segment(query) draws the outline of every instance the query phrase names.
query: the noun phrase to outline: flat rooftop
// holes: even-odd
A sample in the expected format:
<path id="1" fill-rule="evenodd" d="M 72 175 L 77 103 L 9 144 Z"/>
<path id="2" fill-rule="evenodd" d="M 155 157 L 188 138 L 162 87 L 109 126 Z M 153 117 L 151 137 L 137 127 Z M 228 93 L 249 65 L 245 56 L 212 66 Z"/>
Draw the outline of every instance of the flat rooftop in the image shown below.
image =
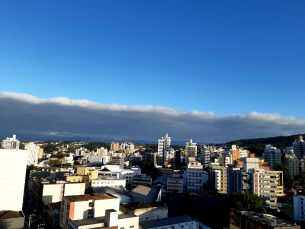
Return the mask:
<path id="1" fill-rule="evenodd" d="M 263 224 L 273 227 L 292 227 L 296 226 L 294 223 L 290 222 L 269 214 L 265 214 L 254 212 L 255 211 L 246 210 L 232 209 L 232 210 L 256 221 L 260 221 Z"/>
<path id="2" fill-rule="evenodd" d="M 176 224 L 189 222 L 196 221 L 190 217 L 190 216 L 185 215 L 181 215 L 183 216 L 178 216 L 166 218 L 159 219 L 146 221 L 140 222 L 139 223 L 139 229 L 147 229 L 151 228 L 162 227 L 164 226 Z"/>
<path id="3" fill-rule="evenodd" d="M 89 194 L 82 195 L 68 196 L 64 197 L 67 201 L 72 202 L 78 202 L 91 200 L 95 200 L 110 199 L 117 199 L 117 197 L 112 196 L 108 194 L 95 193 L 91 195 Z"/>
<path id="4" fill-rule="evenodd" d="M 0 219 L 4 219 L 19 218 L 24 217 L 24 216 L 21 211 L 0 211 Z"/>

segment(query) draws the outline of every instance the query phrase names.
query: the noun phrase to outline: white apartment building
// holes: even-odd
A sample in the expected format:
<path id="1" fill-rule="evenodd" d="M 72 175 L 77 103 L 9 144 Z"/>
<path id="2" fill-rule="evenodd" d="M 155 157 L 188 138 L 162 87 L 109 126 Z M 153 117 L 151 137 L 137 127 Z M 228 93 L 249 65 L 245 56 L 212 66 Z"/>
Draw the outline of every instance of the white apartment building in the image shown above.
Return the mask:
<path id="1" fill-rule="evenodd" d="M 103 178 L 99 178 L 91 181 L 91 184 L 92 188 L 97 187 L 126 187 L 126 179 L 111 179 Z"/>
<path id="2" fill-rule="evenodd" d="M 134 144 L 130 142 L 123 142 L 125 143 L 121 143 L 120 148 L 120 150 L 125 151 L 126 149 L 129 153 L 133 153 L 135 150 Z"/>
<path id="3" fill-rule="evenodd" d="M 191 157 L 195 157 L 196 159 L 197 155 L 197 143 L 193 143 L 191 138 L 190 141 L 191 142 L 186 142 L 185 149 L 185 154 L 188 158 Z"/>
<path id="4" fill-rule="evenodd" d="M 35 142 L 31 142 L 27 144 L 26 143 L 24 148 L 28 151 L 27 164 L 28 165 L 33 165 L 37 166 L 38 164 L 38 156 L 40 151 L 40 147 L 35 144 L 33 143 Z"/>
<path id="5" fill-rule="evenodd" d="M 194 157 L 189 157 L 189 162 L 187 166 L 186 172 L 187 176 L 187 190 L 188 192 L 195 191 L 193 192 L 200 191 L 201 191 L 203 187 L 203 167 L 201 163 L 197 161 L 196 162 Z"/>
<path id="6" fill-rule="evenodd" d="M 28 154 L 26 150 L 8 149 L 0 149 L 0 181 L 1 179 L 0 186 L 0 211 L 7 210 L 17 211 L 21 211 L 22 209 L 24 190 L 26 172 L 27 158 Z"/>
<path id="7" fill-rule="evenodd" d="M 293 199 L 294 211 L 294 219 L 296 222 L 300 222 L 305 221 L 305 196 L 301 195 L 295 195 Z"/>
<path id="8" fill-rule="evenodd" d="M 158 154 L 157 154 L 162 165 L 169 160 L 171 151 L 171 138 L 170 136 L 169 138 L 167 133 L 166 136 L 161 138 L 162 139 L 158 139 Z"/>
<path id="9" fill-rule="evenodd" d="M 101 166 L 101 168 L 98 172 L 100 178 L 104 178 L 121 179 L 125 179 L 127 184 L 131 184 L 132 178 L 132 177 L 137 175 L 141 175 L 141 169 L 138 167 L 133 167 L 129 169 L 119 169 L 121 168 L 117 165 L 104 165 L 106 166 Z"/>
<path id="10" fill-rule="evenodd" d="M 6 139 L 2 140 L 1 146 L 3 147 L 1 148 L 8 149 L 19 149 L 20 142 L 17 138 L 16 140 L 16 135 L 12 135 L 14 136 L 11 138 L 7 137 Z"/>
<path id="11" fill-rule="evenodd" d="M 97 150 L 97 155 L 95 156 L 107 156 L 108 154 L 108 149 L 107 149 L 103 147 L 99 148 Z"/>
<path id="12" fill-rule="evenodd" d="M 71 153 L 70 152 L 69 157 L 64 157 L 64 160 L 60 163 L 63 164 L 69 164 L 73 165 L 74 163 L 73 154 Z"/>

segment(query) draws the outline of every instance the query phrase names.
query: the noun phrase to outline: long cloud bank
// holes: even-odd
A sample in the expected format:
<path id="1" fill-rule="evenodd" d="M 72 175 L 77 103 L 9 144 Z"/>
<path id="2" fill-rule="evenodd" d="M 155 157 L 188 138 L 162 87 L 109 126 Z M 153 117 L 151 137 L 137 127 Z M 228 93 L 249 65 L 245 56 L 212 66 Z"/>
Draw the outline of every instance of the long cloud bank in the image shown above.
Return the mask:
<path id="1" fill-rule="evenodd" d="M 30 95 L 11 92 L 0 92 L 0 136 L 2 139 L 13 134 L 17 134 L 17 137 L 22 140 L 74 139 L 94 141 L 121 140 L 140 141 L 144 140 L 158 142 L 156 140 L 167 133 L 172 137 L 172 141 L 188 141 L 191 137 L 195 142 L 206 143 L 221 143 L 233 140 L 249 138 L 277 136 L 282 135 L 289 135 L 303 133 L 305 128 L 305 120 L 292 117 L 284 117 L 278 114 L 267 114 L 252 112 L 248 114 L 228 115 L 216 115 L 211 112 L 206 113 L 194 111 L 190 112 L 185 112 L 180 110 L 163 107 L 141 106 L 127 106 L 114 104 L 106 105 L 86 100 L 72 100 L 68 98 L 61 97 L 57 98 L 43 99 Z"/>

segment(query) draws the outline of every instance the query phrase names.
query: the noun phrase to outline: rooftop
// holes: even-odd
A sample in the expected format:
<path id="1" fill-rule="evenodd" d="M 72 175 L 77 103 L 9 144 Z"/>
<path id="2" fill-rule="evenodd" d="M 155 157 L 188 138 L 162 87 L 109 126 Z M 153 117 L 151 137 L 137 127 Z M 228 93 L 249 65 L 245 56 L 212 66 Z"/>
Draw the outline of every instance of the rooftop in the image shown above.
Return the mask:
<path id="1" fill-rule="evenodd" d="M 162 186 L 147 186 L 139 185 L 131 191 L 132 198 L 134 202 L 155 201 L 156 200 L 158 196 L 161 191 Z"/>
<path id="2" fill-rule="evenodd" d="M 151 201 L 144 201 L 146 202 L 142 202 L 130 203 L 124 205 L 124 206 L 130 209 L 143 209 L 147 208 L 156 207 L 167 206 L 164 204 L 159 202 Z"/>
<path id="3" fill-rule="evenodd" d="M 17 218 L 24 217 L 24 216 L 21 211 L 0 211 L 0 219 L 6 219 Z"/>
<path id="4" fill-rule="evenodd" d="M 183 216 L 179 216 L 166 218 L 159 219 L 146 221 L 140 222 L 139 223 L 139 229 L 144 229 L 160 227 L 168 225 L 170 225 L 182 223 L 194 221 L 191 217 L 186 215 L 181 215 Z"/>
<path id="5" fill-rule="evenodd" d="M 294 223 L 290 222 L 269 214 L 265 214 L 259 213 L 253 211 L 240 209 L 232 209 L 232 210 L 248 217 L 256 221 L 260 221 L 263 224 L 273 227 L 289 227 L 296 226 Z"/>
<path id="6" fill-rule="evenodd" d="M 91 195 L 89 194 L 82 195 L 68 196 L 64 197 L 67 201 L 72 202 L 78 202 L 91 200 L 95 200 L 110 199 L 116 199 L 117 197 L 112 196 L 108 194 L 95 193 Z"/>
<path id="7" fill-rule="evenodd" d="M 57 203 L 52 203 L 48 205 L 53 209 L 60 209 L 61 207 L 61 202 L 55 202 Z"/>

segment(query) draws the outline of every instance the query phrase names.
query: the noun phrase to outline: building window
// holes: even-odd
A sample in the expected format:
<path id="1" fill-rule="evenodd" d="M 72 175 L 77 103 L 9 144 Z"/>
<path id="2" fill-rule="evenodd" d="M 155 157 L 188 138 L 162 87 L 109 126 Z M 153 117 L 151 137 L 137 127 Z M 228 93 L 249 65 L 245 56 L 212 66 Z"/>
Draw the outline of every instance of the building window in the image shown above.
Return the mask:
<path id="1" fill-rule="evenodd" d="M 134 228 L 133 224 L 131 227 L 130 225 L 130 228 Z"/>
<path id="2" fill-rule="evenodd" d="M 120 227 L 120 229 L 124 229 L 124 227 Z"/>

